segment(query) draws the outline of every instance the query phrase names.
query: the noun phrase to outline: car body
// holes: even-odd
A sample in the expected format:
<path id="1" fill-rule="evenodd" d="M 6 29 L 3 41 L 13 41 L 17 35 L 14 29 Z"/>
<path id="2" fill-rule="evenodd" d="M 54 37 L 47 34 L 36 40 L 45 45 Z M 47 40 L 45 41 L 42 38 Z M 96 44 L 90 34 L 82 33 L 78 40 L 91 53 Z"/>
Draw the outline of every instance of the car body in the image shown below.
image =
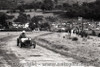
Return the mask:
<path id="1" fill-rule="evenodd" d="M 21 48 L 26 46 L 29 47 L 33 46 L 35 48 L 36 47 L 36 43 L 31 40 L 33 39 L 29 38 L 20 38 L 22 39 L 18 38 L 17 39 L 17 46 L 19 46 Z"/>
<path id="2" fill-rule="evenodd" d="M 93 30 L 91 29 L 87 29 L 89 28 L 83 30 L 89 35 L 92 35 L 93 34 Z"/>

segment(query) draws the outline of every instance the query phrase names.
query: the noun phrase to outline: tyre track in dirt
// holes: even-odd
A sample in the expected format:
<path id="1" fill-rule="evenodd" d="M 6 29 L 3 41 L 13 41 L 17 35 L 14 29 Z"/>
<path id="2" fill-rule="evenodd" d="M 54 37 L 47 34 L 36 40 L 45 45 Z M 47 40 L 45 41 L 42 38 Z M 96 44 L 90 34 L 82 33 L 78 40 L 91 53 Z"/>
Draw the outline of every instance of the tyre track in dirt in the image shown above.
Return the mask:
<path id="1" fill-rule="evenodd" d="M 9 51 L 4 47 L 6 46 L 8 41 L 10 41 L 10 39 L 11 39 L 17 36 L 18 35 L 11 35 L 4 37 L 0 39 L 1 42 L 0 47 L 0 55 L 2 58 L 1 65 L 0 66 L 5 67 L 19 67 L 17 66 L 21 64 L 17 63 L 19 62 L 18 58 L 10 51 Z"/>
<path id="2" fill-rule="evenodd" d="M 10 48 L 6 46 L 10 43 L 7 43 L 13 40 L 11 39 L 18 37 L 18 35 L 22 32 L 5 32 L 1 34 L 0 35 L 3 37 L 1 38 L 0 39 L 0 67 L 24 67 L 18 62 L 20 61 L 18 57 L 14 54 L 12 50 L 8 49 Z M 26 34 L 31 34 L 31 32 L 29 32 Z"/>
<path id="3" fill-rule="evenodd" d="M 17 44 L 12 42 L 14 40 L 15 43 L 15 39 L 19 36 L 15 35 L 15 36 L 8 36 L 8 37 L 1 38 L 0 41 L 2 41 L 3 42 L 0 48 L 0 52 L 1 53 L 0 56 L 3 56 L 3 58 L 5 62 L 2 62 L 2 64 L 6 64 L 7 67 L 24 67 L 23 64 L 20 63 L 20 58 L 24 58 L 24 57 L 18 57 L 18 55 L 14 53 L 14 51 L 12 50 L 12 48 L 9 48 L 13 46 L 6 46 L 6 45 L 10 45 L 11 42 L 13 43 L 12 45 L 16 45 Z M 46 35 L 51 33 L 44 33 L 44 34 L 40 34 L 38 35 L 39 36 L 39 35 L 42 36 L 42 35 Z M 32 33 L 26 35 L 32 35 Z M 18 46 L 14 47 L 15 48 Z M 37 36 L 35 36 L 36 38 Z M 22 48 L 21 50 L 23 50 Z M 11 41 L 11 42 L 8 41 Z M 19 48 L 18 49 L 20 50 Z M 5 48 L 7 48 L 5 49 Z M 6 43 L 5 43 L 6 42 Z"/>
<path id="4" fill-rule="evenodd" d="M 34 41 L 40 46 L 52 51 L 56 53 L 58 53 L 66 57 L 72 57 L 77 60 L 81 60 L 82 60 L 82 63 L 83 65 L 89 67 L 94 67 L 96 66 L 91 66 L 92 64 L 87 62 L 87 61 L 84 60 L 86 59 L 79 57 L 78 58 L 75 54 L 74 56 L 69 53 L 68 53 L 64 51 L 62 53 L 62 50 L 59 50 L 53 47 L 53 49 L 50 45 L 49 47 L 50 44 L 51 45 L 52 43 L 44 39 L 40 38 L 39 37 L 39 36 L 35 38 Z M 40 36 L 45 36 L 50 34 L 48 34 L 44 35 L 46 34 Z M 80 61 L 77 62 L 80 63 L 81 63 Z M 51 34 L 53 34 L 52 32 Z M 49 44 L 48 46 L 47 43 L 48 44 Z M 96 67 L 98 67 L 97 65 Z M 43 46 L 43 44 L 44 44 L 44 45 Z M 89 66 L 87 66 L 87 65 L 88 65 Z"/>
<path id="5" fill-rule="evenodd" d="M 37 45 L 36 49 L 31 49 L 21 48 L 17 47 L 15 41 L 16 43 L 16 38 L 18 37 L 13 37 L 12 35 L 12 38 L 8 37 L 9 38 L 3 41 L 6 41 L 5 45 L 2 47 L 1 47 L 0 51 L 1 53 L 1 57 L 2 55 L 5 61 L 5 64 L 8 64 L 8 67 L 24 67 L 22 64 L 22 63 L 20 62 L 25 61 L 26 64 L 26 61 L 24 60 L 34 60 L 38 61 L 41 60 L 45 62 L 48 60 L 50 60 L 50 63 L 54 62 L 52 63 L 56 63 L 59 62 L 57 63 L 61 62 L 62 63 L 66 61 L 66 63 L 70 63 L 69 64 L 73 62 L 75 63 L 76 62 L 77 64 L 77 61 L 73 60 L 75 59 L 69 58 L 64 56 L 59 54 L 60 53 L 55 53 L 54 51 L 46 49 L 45 48 L 44 46 L 39 45 L 39 43 L 37 43 Z M 35 33 L 29 34 L 28 35 L 34 39 L 32 40 L 36 40 L 38 37 L 42 36 L 45 36 L 51 34 L 52 34 L 52 32 L 44 33 L 41 34 L 41 32 L 37 34 L 39 35 L 37 35 L 33 34 Z M 25 67 L 29 67 L 30 66 L 25 66 Z M 35 67 L 39 67 L 37 66 L 32 66 Z M 52 66 L 50 67 L 54 67 L 56 66 Z M 81 67 L 83 66 L 79 66 L 77 67 Z M 44 66 L 47 67 L 49 66 Z M 42 44 L 44 44 L 43 42 Z"/>
<path id="6" fill-rule="evenodd" d="M 7 46 L 10 51 L 12 51 L 12 53 L 16 55 L 18 59 L 14 59 L 17 61 L 13 61 L 13 59 L 11 62 L 7 61 L 11 64 L 13 62 L 17 62 L 17 65 L 19 60 L 19 64 L 20 64 L 24 66 L 21 67 L 59 67 L 57 66 L 47 66 L 49 65 L 45 66 L 42 66 L 43 63 L 54 63 L 52 64 L 60 63 L 64 63 L 65 61 L 65 63 L 70 65 L 71 64 L 73 63 L 71 62 L 75 63 L 73 62 L 77 62 L 75 61 L 71 58 L 68 58 L 64 56 L 59 54 L 60 53 L 56 53 L 50 50 L 46 49 L 45 48 L 40 46 L 39 47 L 38 43 L 36 49 L 24 48 L 20 48 L 16 46 L 16 39 L 17 37 L 14 38 L 10 40 L 12 41 L 8 42 L 7 41 L 8 45 Z M 36 35 L 34 33 L 30 35 L 28 36 L 30 36 L 34 39 L 38 37 L 44 35 L 48 35 L 53 33 L 41 33 L 43 34 L 39 33 Z M 37 65 L 35 66 L 25 66 L 23 65 L 24 64 L 22 63 L 27 64 L 27 60 L 30 61 L 36 61 L 37 63 Z M 69 66 L 58 66 L 60 67 L 67 67 Z M 12 67 L 17 67 L 13 65 L 12 65 Z M 16 66 L 19 67 L 20 67 L 20 65 Z M 11 57 L 10 59 L 12 59 Z"/>

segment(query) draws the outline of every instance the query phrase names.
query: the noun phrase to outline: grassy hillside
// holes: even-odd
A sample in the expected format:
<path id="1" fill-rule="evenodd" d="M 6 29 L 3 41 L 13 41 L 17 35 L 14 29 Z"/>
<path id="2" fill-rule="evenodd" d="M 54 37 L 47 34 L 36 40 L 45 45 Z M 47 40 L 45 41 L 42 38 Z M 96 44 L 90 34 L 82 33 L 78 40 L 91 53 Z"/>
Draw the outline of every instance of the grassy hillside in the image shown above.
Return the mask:
<path id="1" fill-rule="evenodd" d="M 44 1 L 42 0 L 21 0 L 24 1 L 26 3 L 30 3 L 34 1 Z"/>
<path id="2" fill-rule="evenodd" d="M 84 2 L 92 2 L 97 0 L 58 0 L 59 5 L 61 3 L 71 3 L 69 4 L 79 2 L 81 3 Z M 33 1 L 44 1 L 42 0 L 22 0 L 25 1 L 27 3 L 31 3 Z"/>
<path id="3" fill-rule="evenodd" d="M 79 3 L 86 2 L 93 2 L 97 0 L 58 0 L 58 4 L 67 3 L 71 4 L 79 2 Z"/>

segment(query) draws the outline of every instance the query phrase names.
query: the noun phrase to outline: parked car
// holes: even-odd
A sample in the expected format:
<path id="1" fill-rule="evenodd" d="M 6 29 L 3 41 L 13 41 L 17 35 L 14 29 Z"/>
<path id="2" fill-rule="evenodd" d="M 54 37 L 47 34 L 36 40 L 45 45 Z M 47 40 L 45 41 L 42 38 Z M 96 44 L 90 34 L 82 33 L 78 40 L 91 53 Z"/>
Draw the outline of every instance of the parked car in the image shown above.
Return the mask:
<path id="1" fill-rule="evenodd" d="M 96 36 L 100 37 L 100 28 L 97 28 L 92 30 L 94 31 Z"/>
<path id="2" fill-rule="evenodd" d="M 84 29 L 87 34 L 90 35 L 99 36 L 100 38 L 100 28 L 95 28 L 93 29 Z"/>
<path id="3" fill-rule="evenodd" d="M 66 32 L 67 29 L 66 25 L 58 25 L 57 32 Z"/>
<path id="4" fill-rule="evenodd" d="M 91 29 L 87 29 L 89 28 L 83 30 L 89 35 L 93 35 L 93 30 Z"/>

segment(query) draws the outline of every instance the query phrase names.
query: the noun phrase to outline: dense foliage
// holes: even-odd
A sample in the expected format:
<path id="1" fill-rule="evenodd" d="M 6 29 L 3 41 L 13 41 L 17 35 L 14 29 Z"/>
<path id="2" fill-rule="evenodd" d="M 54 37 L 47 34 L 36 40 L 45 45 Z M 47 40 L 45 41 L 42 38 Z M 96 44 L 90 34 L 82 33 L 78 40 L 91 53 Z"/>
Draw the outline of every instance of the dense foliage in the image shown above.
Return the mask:
<path id="1" fill-rule="evenodd" d="M 45 18 L 46 20 L 52 22 L 56 22 L 58 20 L 57 17 L 49 16 Z"/>
<path id="2" fill-rule="evenodd" d="M 39 28 L 41 30 L 46 30 L 50 29 L 50 26 L 48 22 L 44 22 L 46 21 L 42 18 L 45 18 L 41 16 L 34 16 L 31 20 L 30 24 L 29 25 L 30 29 L 33 30 L 37 28 Z"/>
<path id="3" fill-rule="evenodd" d="M 64 3 L 61 5 L 56 4 L 58 3 L 58 0 L 43 0 L 42 2 L 38 1 L 34 1 L 31 3 L 27 4 L 23 4 L 23 1 L 21 5 L 16 5 L 16 3 L 12 1 L 8 0 L 0 0 L 0 9 L 12 9 L 13 10 L 18 9 L 22 12 L 24 12 L 24 9 L 34 9 L 36 11 L 38 9 L 42 9 L 43 11 L 46 10 L 58 9 L 62 10 L 66 10 L 67 11 L 65 15 L 65 13 L 62 15 L 68 18 L 75 18 L 80 16 L 87 19 L 95 20 L 99 20 L 100 16 L 100 8 L 99 10 L 100 5 L 100 1 L 97 1 L 89 3 L 84 2 L 84 3 L 80 5 L 81 4 L 77 3 L 70 5 L 68 3 Z"/>
<path id="4" fill-rule="evenodd" d="M 67 8 L 64 8 L 68 10 L 67 14 L 66 12 L 66 16 L 71 18 L 75 17 L 79 17 L 80 16 L 84 18 L 89 19 L 100 20 L 100 8 L 99 10 L 100 6 L 100 2 L 95 1 L 97 2 L 88 3 L 84 3 L 81 5 L 77 4 L 79 3 L 73 4 L 73 5 L 68 7 L 68 6 L 68 4 L 66 5 L 65 3 L 64 6 L 67 6 Z"/>
<path id="5" fill-rule="evenodd" d="M 23 13 L 20 13 L 17 19 L 15 19 L 15 23 L 16 22 L 19 24 L 23 24 L 27 23 L 27 15 Z"/>
<path id="6" fill-rule="evenodd" d="M 14 2 L 10 0 L 0 0 L 0 9 L 12 9 L 16 7 L 16 6 L 15 2 Z"/>
<path id="7" fill-rule="evenodd" d="M 54 5 L 53 1 L 51 0 L 44 0 L 44 1 L 41 8 L 43 10 L 52 10 Z"/>
<path id="8" fill-rule="evenodd" d="M 39 27 L 40 26 L 39 21 L 41 21 L 43 19 L 39 16 L 35 16 L 34 17 L 33 16 L 29 25 L 29 28 L 30 26 L 31 30 L 35 30 L 34 29 Z"/>
<path id="9" fill-rule="evenodd" d="M 8 24 L 6 20 L 10 18 L 7 17 L 9 16 L 4 13 L 0 12 L 0 24 L 2 27 L 3 29 L 3 27 L 7 29 L 8 28 L 9 28 Z"/>

